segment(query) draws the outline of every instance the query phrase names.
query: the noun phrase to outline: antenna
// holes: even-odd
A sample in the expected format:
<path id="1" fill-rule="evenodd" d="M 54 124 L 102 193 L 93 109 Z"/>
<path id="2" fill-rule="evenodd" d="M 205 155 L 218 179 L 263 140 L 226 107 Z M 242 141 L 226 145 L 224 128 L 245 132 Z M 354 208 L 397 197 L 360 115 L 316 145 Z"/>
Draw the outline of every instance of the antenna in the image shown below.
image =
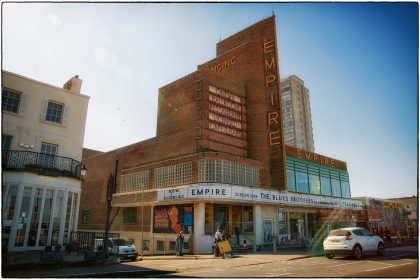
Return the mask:
<path id="1" fill-rule="evenodd" d="M 274 6 L 272 2 L 272 16 L 275 16 Z"/>
<path id="2" fill-rule="evenodd" d="M 219 43 L 221 40 L 221 30 L 219 28 Z"/>

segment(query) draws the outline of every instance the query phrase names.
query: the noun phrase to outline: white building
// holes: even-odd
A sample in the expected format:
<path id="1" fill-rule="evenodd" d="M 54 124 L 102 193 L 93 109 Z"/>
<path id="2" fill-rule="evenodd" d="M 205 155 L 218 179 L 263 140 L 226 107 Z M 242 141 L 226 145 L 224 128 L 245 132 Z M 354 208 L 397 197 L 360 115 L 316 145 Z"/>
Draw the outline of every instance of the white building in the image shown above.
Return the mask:
<path id="1" fill-rule="evenodd" d="M 309 90 L 305 87 L 303 79 L 302 81 L 298 76 L 293 75 L 281 80 L 281 89 L 283 117 L 284 136 L 285 144 L 290 146 L 309 151 L 314 152 L 315 148 L 314 147 L 313 133 L 310 102 L 309 97 Z"/>
<path id="2" fill-rule="evenodd" d="M 75 76 L 71 79 L 61 88 L 50 85 L 15 74 L 6 71 L 2 71 L 2 210 L 2 243 L 8 246 L 9 251 L 37 250 L 42 249 L 47 245 L 65 244 L 70 232 L 76 230 L 81 188 L 82 150 L 89 97 L 80 93 L 82 80 Z"/>

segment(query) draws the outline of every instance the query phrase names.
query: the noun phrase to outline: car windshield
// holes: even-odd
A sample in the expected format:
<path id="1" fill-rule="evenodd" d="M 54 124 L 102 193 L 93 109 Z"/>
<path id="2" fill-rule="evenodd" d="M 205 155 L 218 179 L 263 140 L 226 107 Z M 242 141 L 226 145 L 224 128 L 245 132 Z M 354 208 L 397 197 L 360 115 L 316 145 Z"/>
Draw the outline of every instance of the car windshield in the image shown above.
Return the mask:
<path id="1" fill-rule="evenodd" d="M 132 242 L 125 239 L 113 239 L 113 244 L 117 246 L 131 246 L 132 244 Z"/>
<path id="2" fill-rule="evenodd" d="M 339 229 L 335 229 L 337 230 L 332 230 L 329 235 L 330 236 L 344 236 L 351 235 L 351 233 L 347 230 Z"/>

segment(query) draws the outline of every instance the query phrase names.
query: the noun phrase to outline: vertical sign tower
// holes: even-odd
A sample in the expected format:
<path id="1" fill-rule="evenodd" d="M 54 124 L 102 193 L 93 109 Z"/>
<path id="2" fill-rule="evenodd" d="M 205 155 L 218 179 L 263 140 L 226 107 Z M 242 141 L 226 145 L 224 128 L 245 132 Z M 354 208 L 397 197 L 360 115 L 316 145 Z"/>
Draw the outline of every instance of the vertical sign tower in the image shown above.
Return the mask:
<path id="1" fill-rule="evenodd" d="M 278 62 L 277 41 L 275 23 L 275 16 L 271 16 L 223 40 L 217 44 L 217 57 L 198 67 L 207 69 L 224 77 L 240 83 L 245 87 L 247 118 L 248 157 L 263 162 L 266 168 L 261 172 L 261 185 L 267 187 L 279 190 L 286 189 L 285 156 L 285 148 L 283 135 L 279 67 Z M 226 63 L 232 61 L 236 63 Z"/>

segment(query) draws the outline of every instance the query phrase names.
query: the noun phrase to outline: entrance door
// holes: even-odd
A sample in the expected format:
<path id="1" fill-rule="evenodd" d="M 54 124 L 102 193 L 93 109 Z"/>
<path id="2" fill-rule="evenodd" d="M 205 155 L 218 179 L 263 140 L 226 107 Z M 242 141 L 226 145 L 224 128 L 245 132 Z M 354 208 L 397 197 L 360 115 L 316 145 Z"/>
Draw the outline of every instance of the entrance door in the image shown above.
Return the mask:
<path id="1" fill-rule="evenodd" d="M 213 227 L 213 232 L 216 232 L 217 229 L 226 230 L 227 230 L 228 220 L 228 207 L 226 206 L 214 206 Z"/>
<path id="2" fill-rule="evenodd" d="M 263 220 L 263 229 L 264 239 L 263 244 L 270 243 L 272 242 L 273 233 L 273 229 L 272 225 L 273 221 L 268 219 L 267 220 Z"/>

